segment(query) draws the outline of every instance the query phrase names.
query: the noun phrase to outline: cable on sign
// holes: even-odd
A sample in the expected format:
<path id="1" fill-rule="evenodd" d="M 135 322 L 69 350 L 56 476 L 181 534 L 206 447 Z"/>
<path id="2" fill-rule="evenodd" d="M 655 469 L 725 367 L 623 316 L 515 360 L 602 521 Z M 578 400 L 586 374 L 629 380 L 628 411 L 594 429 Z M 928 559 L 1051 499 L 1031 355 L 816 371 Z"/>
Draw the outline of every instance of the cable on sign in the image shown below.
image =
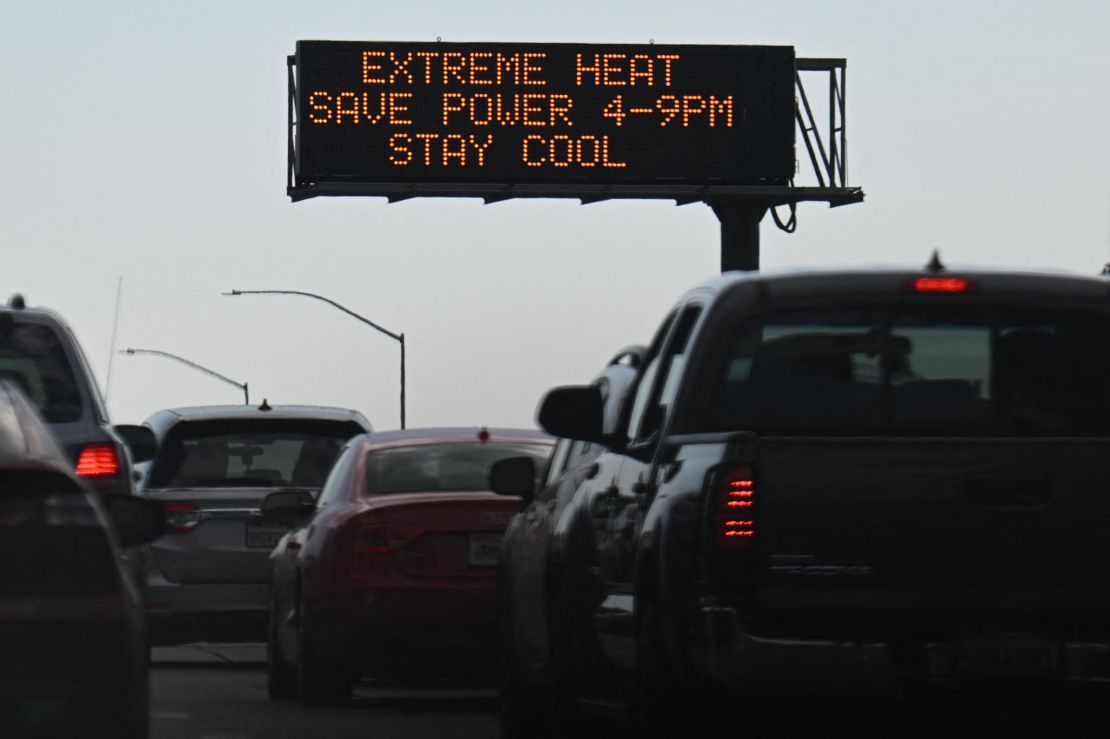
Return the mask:
<path id="1" fill-rule="evenodd" d="M 771 208 L 771 214 L 776 225 L 783 231 L 787 233 L 795 233 L 797 226 L 796 208 L 797 209 L 796 203 L 789 203 L 790 217 L 784 224 L 780 218 L 776 207 Z"/>

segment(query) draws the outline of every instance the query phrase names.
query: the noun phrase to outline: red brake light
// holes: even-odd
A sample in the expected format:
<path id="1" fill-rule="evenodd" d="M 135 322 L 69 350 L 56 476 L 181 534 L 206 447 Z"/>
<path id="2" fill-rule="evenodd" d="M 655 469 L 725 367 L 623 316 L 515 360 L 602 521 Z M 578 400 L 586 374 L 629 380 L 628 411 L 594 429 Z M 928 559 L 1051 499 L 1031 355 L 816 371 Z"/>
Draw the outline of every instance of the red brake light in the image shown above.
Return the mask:
<path id="1" fill-rule="evenodd" d="M 754 539 L 756 530 L 755 511 L 756 494 L 752 470 L 748 465 L 729 468 L 717 473 L 715 485 L 716 506 L 713 535 L 718 546 L 733 548 L 750 546 Z"/>
<path id="2" fill-rule="evenodd" d="M 120 463 L 117 450 L 114 444 L 96 444 L 87 446 L 80 451 L 75 467 L 75 471 L 78 476 L 89 478 L 99 478 L 116 476 L 120 471 Z"/>
<path id="3" fill-rule="evenodd" d="M 406 544 L 420 537 L 424 532 L 423 527 L 415 524 L 390 524 L 383 525 L 354 525 L 346 531 L 342 539 L 344 550 L 356 554 L 385 554 L 397 551 Z"/>
<path id="4" fill-rule="evenodd" d="M 391 548 L 384 531 L 379 528 L 360 527 L 354 529 L 344 540 L 345 548 L 353 554 L 386 554 L 390 552 Z"/>
<path id="5" fill-rule="evenodd" d="M 919 293 L 946 293 L 950 294 L 971 292 L 974 288 L 974 283 L 965 278 L 957 277 L 920 277 L 912 280 L 912 290 Z"/>
<path id="6" fill-rule="evenodd" d="M 187 501 L 168 501 L 162 504 L 169 533 L 180 534 L 186 534 L 199 524 L 200 520 L 199 512 L 195 504 Z"/>
<path id="7" fill-rule="evenodd" d="M 347 555 L 349 576 L 356 579 L 361 578 L 385 575 L 392 571 L 393 556 L 405 545 L 419 538 L 424 532 L 420 525 L 400 524 L 372 525 L 363 523 L 353 525 L 341 535 L 340 548 Z"/>

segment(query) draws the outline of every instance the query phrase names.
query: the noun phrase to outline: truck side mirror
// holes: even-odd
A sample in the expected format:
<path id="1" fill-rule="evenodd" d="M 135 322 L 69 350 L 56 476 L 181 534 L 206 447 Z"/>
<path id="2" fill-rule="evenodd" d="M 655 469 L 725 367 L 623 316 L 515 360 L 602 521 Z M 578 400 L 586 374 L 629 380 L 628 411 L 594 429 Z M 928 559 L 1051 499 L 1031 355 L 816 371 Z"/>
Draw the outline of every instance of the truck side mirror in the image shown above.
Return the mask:
<path id="1" fill-rule="evenodd" d="M 603 401 L 600 389 L 595 384 L 586 386 L 565 386 L 552 389 L 544 396 L 537 413 L 537 423 L 544 430 L 554 436 L 592 442 L 603 442 Z"/>
<path id="2" fill-rule="evenodd" d="M 499 460 L 490 467 L 490 489 L 498 495 L 513 496 L 519 496 L 523 501 L 525 505 L 529 504 L 535 496 L 536 477 L 536 468 L 534 460 L 526 455 Z"/>
<path id="3" fill-rule="evenodd" d="M 133 463 L 139 463 L 148 461 L 154 458 L 157 448 L 157 443 L 153 431 L 146 426 L 120 424 L 113 427 L 130 449 Z"/>

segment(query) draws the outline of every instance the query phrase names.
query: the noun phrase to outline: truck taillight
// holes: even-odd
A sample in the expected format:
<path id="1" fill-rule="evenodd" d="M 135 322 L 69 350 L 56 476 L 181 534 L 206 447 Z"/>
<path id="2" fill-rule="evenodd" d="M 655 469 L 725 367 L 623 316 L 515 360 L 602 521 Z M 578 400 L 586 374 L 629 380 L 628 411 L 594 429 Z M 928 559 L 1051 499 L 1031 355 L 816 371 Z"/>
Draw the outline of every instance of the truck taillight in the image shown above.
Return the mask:
<path id="1" fill-rule="evenodd" d="M 195 503 L 184 501 L 168 501 L 162 504 L 169 533 L 178 534 L 187 534 L 200 523 L 200 513 Z"/>
<path id="2" fill-rule="evenodd" d="M 81 450 L 75 465 L 75 471 L 78 476 L 85 478 L 96 478 L 113 477 L 120 473 L 120 462 L 117 449 L 114 444 L 93 444 L 85 447 Z"/>
<path id="3" fill-rule="evenodd" d="M 751 546 L 756 534 L 756 491 L 751 467 L 745 465 L 731 467 L 720 470 L 715 474 L 714 491 L 716 498 L 716 507 L 713 525 L 713 536 L 718 546 L 728 548 L 743 548 Z"/>
<path id="4" fill-rule="evenodd" d="M 935 276 L 933 277 L 920 277 L 910 281 L 910 290 L 919 293 L 929 293 L 956 294 L 974 292 L 976 286 L 974 282 L 963 277 Z"/>

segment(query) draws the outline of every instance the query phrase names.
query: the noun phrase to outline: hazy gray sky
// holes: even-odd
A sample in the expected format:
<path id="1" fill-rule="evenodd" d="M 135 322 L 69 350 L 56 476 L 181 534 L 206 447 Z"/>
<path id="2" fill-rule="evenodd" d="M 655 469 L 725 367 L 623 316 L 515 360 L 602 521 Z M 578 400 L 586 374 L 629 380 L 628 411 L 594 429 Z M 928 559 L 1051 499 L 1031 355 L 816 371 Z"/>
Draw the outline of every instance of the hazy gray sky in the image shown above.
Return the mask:
<path id="1" fill-rule="evenodd" d="M 250 383 L 258 399 L 355 406 L 382 430 L 398 425 L 398 345 L 323 304 L 291 297 L 220 297 L 230 287 L 296 289 L 324 293 L 409 339 L 409 424 L 531 424 L 536 403 L 545 388 L 590 379 L 615 349 L 647 339 L 674 299 L 718 268 L 718 224 L 708 207 L 657 202 L 513 201 L 487 206 L 476 200 L 317 199 L 292 205 L 285 195 L 285 59 L 298 39 L 613 42 L 787 44 L 803 56 L 848 58 L 850 180 L 866 189 L 867 203 L 834 210 L 813 204 L 800 207 L 798 233 L 782 234 L 768 218 L 763 225 L 764 265 L 923 263 L 935 246 L 952 262 L 1097 271 L 1110 255 L 1110 4 L 1100 0 L 1043 3 L 959 1 L 606 2 L 571 0 L 544 4 L 495 1 L 105 2 L 24 2 L 6 9 L 1 64 L 3 175 L 0 181 L 0 289 L 62 312 L 78 334 L 102 383 L 107 374 L 117 277 L 124 278 L 118 345 L 168 350 Z M 162 358 L 115 356 L 109 406 L 117 422 L 136 421 L 165 406 L 239 401 L 237 391 Z"/>

